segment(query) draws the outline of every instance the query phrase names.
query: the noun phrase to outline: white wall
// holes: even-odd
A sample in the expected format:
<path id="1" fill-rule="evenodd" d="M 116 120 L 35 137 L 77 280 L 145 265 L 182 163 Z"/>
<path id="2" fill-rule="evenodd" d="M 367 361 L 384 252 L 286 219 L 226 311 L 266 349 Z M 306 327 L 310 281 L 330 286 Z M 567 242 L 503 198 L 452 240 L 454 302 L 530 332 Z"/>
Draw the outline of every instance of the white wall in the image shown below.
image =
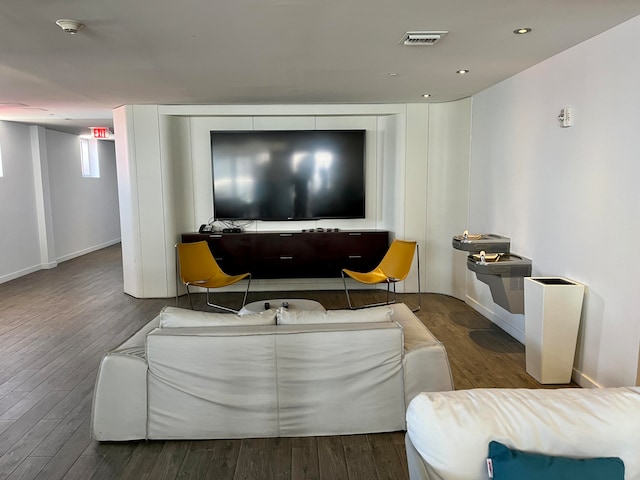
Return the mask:
<path id="1" fill-rule="evenodd" d="M 2 151 L 3 172 L 4 176 L 0 178 L 0 223 L 2 230 L 0 237 L 0 283 L 40 269 L 40 257 L 39 240 L 36 213 L 36 197 L 34 183 L 33 168 L 31 159 L 30 131 L 28 126 L 10 122 L 0 121 L 0 147 Z"/>
<path id="2" fill-rule="evenodd" d="M 421 244 L 423 290 L 429 257 L 425 255 L 427 240 L 427 177 L 430 138 L 429 105 L 282 105 L 260 106 L 243 105 L 223 106 L 123 106 L 114 112 L 121 206 L 125 291 L 136 297 L 169 296 L 175 293 L 174 278 L 175 257 L 172 248 L 182 232 L 195 230 L 213 215 L 212 182 L 209 131 L 225 129 L 348 129 L 361 128 L 367 130 L 366 187 L 366 218 L 351 220 L 323 220 L 315 222 L 256 222 L 249 228 L 253 230 L 298 230 L 306 228 L 327 227 L 355 230 L 388 229 L 395 237 L 416 240 Z M 468 173 L 469 101 L 461 107 L 455 102 L 438 108 L 445 125 L 446 134 L 433 140 L 436 145 L 432 168 L 438 171 L 437 163 L 456 159 Z M 342 288 L 342 280 L 330 279 L 256 280 L 251 287 L 256 290 L 326 288 Z M 459 214 L 451 215 L 452 209 L 432 208 L 430 214 L 439 226 L 436 232 L 446 234 L 448 242 L 460 228 Z M 466 213 L 466 202 L 448 202 L 447 195 L 459 195 L 456 190 L 443 190 L 433 198 L 435 203 L 442 202 Z M 432 250 L 432 259 L 451 264 L 452 248 Z M 417 275 L 415 270 L 404 286 L 415 292 Z M 435 278 L 429 282 L 440 291 L 453 294 L 451 284 L 440 288 Z M 453 120 L 465 117 L 458 127 Z M 462 150 L 464 158 L 455 158 Z"/>
<path id="3" fill-rule="evenodd" d="M 638 220 L 640 164 L 640 91 L 637 80 L 640 75 L 640 16 L 535 66 L 473 97 L 472 144 L 469 203 L 469 230 L 475 232 L 493 232 L 511 237 L 511 251 L 533 259 L 533 276 L 564 276 L 587 285 L 574 376 L 582 385 L 631 385 L 635 384 L 640 334 L 640 314 L 638 303 L 640 259 L 634 240 L 640 237 L 640 224 Z M 468 301 L 515 336 L 523 340 L 524 316 L 510 314 L 493 303 L 487 287 L 468 274 Z M 573 106 L 575 126 L 561 129 L 557 117 L 563 106 Z"/>
<path id="4" fill-rule="evenodd" d="M 0 142 L 2 150 L 4 177 L 0 178 L 0 223 L 3 227 L 0 237 L 0 282 L 4 282 L 43 268 L 54 268 L 58 262 L 119 242 L 118 198 L 115 177 L 115 154 L 112 142 L 101 142 L 99 151 L 101 172 L 101 179 L 86 179 L 81 177 L 80 154 L 77 136 L 58 132 L 39 127 L 0 121 Z"/>
<path id="5" fill-rule="evenodd" d="M 63 261 L 118 242 L 120 238 L 114 143 L 110 141 L 98 141 L 99 178 L 82 177 L 81 168 L 79 137 L 51 130 L 46 130 L 46 139 L 50 185 L 51 206 L 57 261 Z"/>

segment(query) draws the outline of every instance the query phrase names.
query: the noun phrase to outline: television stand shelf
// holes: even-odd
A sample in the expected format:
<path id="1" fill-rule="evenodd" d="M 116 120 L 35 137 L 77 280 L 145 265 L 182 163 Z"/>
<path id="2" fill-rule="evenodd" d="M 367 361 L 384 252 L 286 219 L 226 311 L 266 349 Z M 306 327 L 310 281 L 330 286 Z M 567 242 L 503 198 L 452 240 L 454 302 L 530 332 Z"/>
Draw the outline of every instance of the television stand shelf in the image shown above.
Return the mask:
<path id="1" fill-rule="evenodd" d="M 389 231 L 324 231 L 320 232 L 273 232 L 227 233 L 208 232 L 200 233 L 182 233 L 182 242 L 207 241 L 211 251 L 222 269 L 229 274 L 252 273 L 253 278 L 265 279 L 270 278 L 337 278 L 341 276 L 341 269 L 346 268 L 358 271 L 368 271 L 376 267 L 388 249 L 389 243 Z"/>

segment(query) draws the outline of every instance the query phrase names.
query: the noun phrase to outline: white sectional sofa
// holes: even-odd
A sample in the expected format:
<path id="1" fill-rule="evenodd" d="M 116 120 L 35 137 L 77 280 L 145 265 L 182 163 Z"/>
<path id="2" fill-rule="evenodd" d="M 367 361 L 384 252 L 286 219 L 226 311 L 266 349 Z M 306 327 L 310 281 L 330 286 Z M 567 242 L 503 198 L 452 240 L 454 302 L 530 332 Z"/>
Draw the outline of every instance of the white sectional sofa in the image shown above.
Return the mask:
<path id="1" fill-rule="evenodd" d="M 451 390 L 453 386 L 447 355 L 443 346 L 404 304 L 355 311 L 341 310 L 325 312 L 274 310 L 242 316 L 201 312 L 168 307 L 123 344 L 105 355 L 100 366 L 95 389 L 92 413 L 92 435 L 99 441 L 145 439 L 199 439 L 333 435 L 404 430 L 406 407 L 419 392 Z"/>
<path id="2" fill-rule="evenodd" d="M 505 462 L 511 470 L 521 469 L 521 473 L 507 478 L 585 478 L 585 475 L 567 474 L 553 477 L 547 468 L 569 468 L 566 464 L 554 463 L 547 456 L 565 457 L 575 464 L 574 459 L 591 459 L 595 457 L 617 457 L 624 462 L 624 480 L 640 480 L 640 387 L 596 389 L 480 389 L 433 393 L 422 393 L 414 398 L 408 407 L 407 418 L 406 450 L 411 480 L 481 480 L 489 478 L 487 460 L 490 441 L 497 441 L 511 449 L 526 453 L 520 456 L 507 457 Z M 537 470 L 533 474 L 528 453 L 540 454 L 550 461 L 543 472 Z M 599 479 L 612 480 L 612 475 L 597 475 Z M 498 475 L 494 464 L 494 479 L 499 480 L 506 477 Z M 587 468 L 592 468 L 594 464 L 587 461 Z"/>

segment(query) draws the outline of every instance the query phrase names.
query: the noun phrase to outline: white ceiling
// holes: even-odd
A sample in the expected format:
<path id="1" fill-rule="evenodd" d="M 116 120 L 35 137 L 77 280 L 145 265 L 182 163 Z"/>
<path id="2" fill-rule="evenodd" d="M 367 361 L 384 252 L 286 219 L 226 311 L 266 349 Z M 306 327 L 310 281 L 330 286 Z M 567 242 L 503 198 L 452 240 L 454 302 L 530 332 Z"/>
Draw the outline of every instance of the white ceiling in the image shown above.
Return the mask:
<path id="1" fill-rule="evenodd" d="M 470 96 L 547 58 L 640 14 L 640 0 L 177 0 L 1 0 L 0 7 L 0 119 L 43 125 L 63 131 L 88 133 L 87 126 L 111 125 L 111 109 L 124 104 L 270 104 L 443 102 Z M 434 46 L 403 46 L 398 42 L 407 30 L 446 30 L 450 33 Z M 75 35 L 65 34 L 54 22 L 61 18 L 77 19 L 86 26 Z M 533 32 L 524 36 L 512 34 L 517 27 L 531 27 Z M 461 68 L 471 72 L 463 76 L 454 73 Z M 427 101 L 421 97 L 424 92 L 433 95 Z"/>

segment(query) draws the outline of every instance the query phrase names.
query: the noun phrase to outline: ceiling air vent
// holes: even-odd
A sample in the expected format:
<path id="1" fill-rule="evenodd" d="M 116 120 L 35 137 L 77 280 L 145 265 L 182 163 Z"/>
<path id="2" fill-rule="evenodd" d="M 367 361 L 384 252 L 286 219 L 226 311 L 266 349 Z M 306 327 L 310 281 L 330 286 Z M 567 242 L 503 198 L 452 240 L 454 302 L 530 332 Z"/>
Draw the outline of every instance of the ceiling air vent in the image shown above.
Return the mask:
<path id="1" fill-rule="evenodd" d="M 449 32 L 447 31 L 411 31 L 405 33 L 400 42 L 401 44 L 406 45 L 420 45 L 429 46 L 433 45 L 439 41 L 443 37 Z"/>

